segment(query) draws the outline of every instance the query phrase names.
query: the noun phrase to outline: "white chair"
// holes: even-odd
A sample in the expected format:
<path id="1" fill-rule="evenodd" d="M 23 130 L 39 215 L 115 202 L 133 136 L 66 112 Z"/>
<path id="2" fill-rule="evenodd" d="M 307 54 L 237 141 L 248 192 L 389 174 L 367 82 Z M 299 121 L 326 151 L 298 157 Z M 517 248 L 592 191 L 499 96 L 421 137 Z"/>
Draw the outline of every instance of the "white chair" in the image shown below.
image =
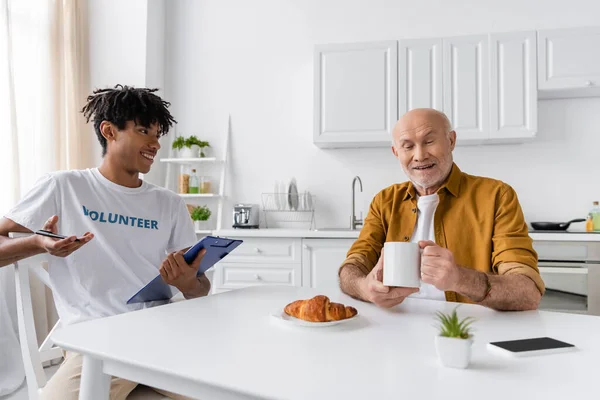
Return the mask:
<path id="1" fill-rule="evenodd" d="M 62 349 L 55 347 L 51 339 L 51 335 L 60 325 L 60 319 L 54 326 L 39 348 L 34 320 L 29 272 L 33 273 L 45 286 L 52 289 L 48 273 L 43 267 L 46 257 L 45 255 L 37 255 L 14 263 L 16 292 L 16 297 L 19 337 L 27 385 L 28 396 L 30 400 L 37 400 L 43 387 L 47 384 L 46 374 L 44 370 L 43 363 L 54 361 L 63 357 Z M 128 399 L 164 400 L 168 398 L 141 384 L 131 394 Z M 10 233 L 10 237 L 26 236 L 30 234 Z"/>

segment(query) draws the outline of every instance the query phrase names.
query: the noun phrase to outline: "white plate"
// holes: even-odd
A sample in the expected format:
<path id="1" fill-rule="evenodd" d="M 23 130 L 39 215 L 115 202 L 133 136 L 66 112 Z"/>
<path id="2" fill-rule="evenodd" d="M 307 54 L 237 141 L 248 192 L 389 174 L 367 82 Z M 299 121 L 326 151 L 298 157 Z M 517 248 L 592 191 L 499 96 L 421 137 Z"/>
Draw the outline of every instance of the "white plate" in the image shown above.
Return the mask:
<path id="1" fill-rule="evenodd" d="M 277 191 L 279 194 L 279 202 L 281 206 L 281 210 L 286 210 L 287 208 L 287 189 L 286 185 L 284 181 L 280 181 L 279 186 L 279 190 Z"/>
<path id="2" fill-rule="evenodd" d="M 275 206 L 277 210 L 281 210 L 281 206 L 279 198 L 280 185 L 279 181 L 276 181 L 275 183 L 274 192 L 273 199 L 274 197 Z"/>
<path id="3" fill-rule="evenodd" d="M 312 195 L 311 194 L 308 190 L 306 193 L 306 209 L 312 211 L 313 209 Z"/>
<path id="4" fill-rule="evenodd" d="M 285 313 L 283 309 L 278 309 L 270 314 L 272 318 L 284 323 L 292 326 L 313 327 L 328 327 L 344 323 L 355 320 L 359 316 L 358 312 L 354 317 L 336 321 L 324 322 L 312 322 L 306 321 L 290 316 Z"/>
<path id="5" fill-rule="evenodd" d="M 288 190 L 288 203 L 290 210 L 294 210 L 295 212 L 298 208 L 299 204 L 299 199 L 297 187 L 296 180 L 295 178 L 292 178 L 289 185 Z"/>

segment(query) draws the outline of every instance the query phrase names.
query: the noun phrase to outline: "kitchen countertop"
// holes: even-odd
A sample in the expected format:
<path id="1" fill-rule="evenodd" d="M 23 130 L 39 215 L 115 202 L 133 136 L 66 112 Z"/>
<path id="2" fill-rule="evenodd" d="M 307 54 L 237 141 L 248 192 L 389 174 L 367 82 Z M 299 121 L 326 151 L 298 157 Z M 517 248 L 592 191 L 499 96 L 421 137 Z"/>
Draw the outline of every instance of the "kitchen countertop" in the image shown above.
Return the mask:
<path id="1" fill-rule="evenodd" d="M 287 238 L 329 238 L 333 239 L 337 238 L 342 239 L 346 238 L 355 239 L 359 236 L 359 230 L 317 230 L 295 229 L 223 229 L 218 231 L 214 231 L 212 235 L 226 237 L 264 237 Z M 558 232 L 549 232 L 533 231 L 529 232 L 531 238 L 535 241 L 578 242 L 600 242 L 600 232 L 596 233 L 592 233 L 579 230 L 570 230 Z"/>
<path id="2" fill-rule="evenodd" d="M 565 231 L 549 231 L 545 232 L 541 231 L 530 231 L 529 234 L 531 238 L 535 241 L 549 241 L 566 242 L 564 241 L 573 242 L 600 242 L 600 232 L 588 232 L 580 230 L 569 230 Z"/>
<path id="3" fill-rule="evenodd" d="M 267 228 L 263 229 L 224 229 L 212 232 L 214 236 L 231 237 L 264 237 L 287 238 L 340 238 L 338 239 L 347 238 L 355 239 L 358 237 L 360 230 L 328 230 L 322 231 L 318 230 L 296 229 L 286 229 Z"/>

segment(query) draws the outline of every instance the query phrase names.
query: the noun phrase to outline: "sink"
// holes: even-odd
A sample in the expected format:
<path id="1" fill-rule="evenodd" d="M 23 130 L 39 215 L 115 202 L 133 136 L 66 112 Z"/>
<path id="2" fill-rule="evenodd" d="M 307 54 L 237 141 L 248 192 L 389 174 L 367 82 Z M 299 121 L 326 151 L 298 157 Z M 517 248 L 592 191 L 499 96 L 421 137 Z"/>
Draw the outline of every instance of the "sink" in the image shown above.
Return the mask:
<path id="1" fill-rule="evenodd" d="M 314 230 L 317 231 L 358 231 L 361 229 L 353 229 L 346 227 L 345 228 L 341 227 L 336 228 L 328 227 L 326 228 L 319 228 Z"/>

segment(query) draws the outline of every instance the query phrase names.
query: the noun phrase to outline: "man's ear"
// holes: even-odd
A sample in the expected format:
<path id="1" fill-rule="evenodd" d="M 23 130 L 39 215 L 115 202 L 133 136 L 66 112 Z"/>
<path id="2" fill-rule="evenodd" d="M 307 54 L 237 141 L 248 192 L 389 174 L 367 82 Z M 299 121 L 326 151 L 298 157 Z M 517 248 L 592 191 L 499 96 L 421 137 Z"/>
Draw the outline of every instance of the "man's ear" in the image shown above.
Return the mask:
<path id="1" fill-rule="evenodd" d="M 396 149 L 394 145 L 392 145 L 391 148 L 393 153 L 396 158 L 398 157 L 398 154 Z"/>
<path id="2" fill-rule="evenodd" d="M 452 151 L 453 151 L 455 147 L 456 143 L 456 133 L 453 129 L 452 131 L 448 133 L 448 137 L 450 141 L 451 152 Z"/>
<path id="3" fill-rule="evenodd" d="M 107 141 L 108 142 L 112 141 L 116 139 L 116 133 L 117 129 L 116 128 L 113 124 L 108 121 L 102 121 L 100 125 L 100 131 L 102 135 Z"/>

